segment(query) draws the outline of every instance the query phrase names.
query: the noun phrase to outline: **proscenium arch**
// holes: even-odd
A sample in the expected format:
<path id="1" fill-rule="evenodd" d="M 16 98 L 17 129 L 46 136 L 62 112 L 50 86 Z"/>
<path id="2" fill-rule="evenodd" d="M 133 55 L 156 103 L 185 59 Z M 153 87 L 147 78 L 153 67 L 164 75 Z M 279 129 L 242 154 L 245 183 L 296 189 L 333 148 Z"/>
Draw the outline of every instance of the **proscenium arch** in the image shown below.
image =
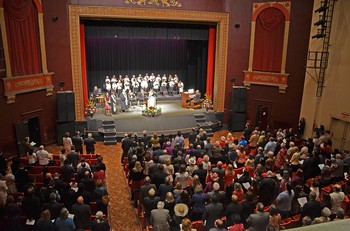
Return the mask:
<path id="1" fill-rule="evenodd" d="M 185 11 L 181 10 L 146 9 L 136 8 L 121 8 L 115 7 L 93 6 L 69 5 L 70 37 L 71 62 L 72 66 L 72 76 L 73 90 L 75 93 L 75 100 L 76 120 L 84 120 L 84 101 L 83 94 L 80 41 L 80 19 L 102 19 L 153 20 L 162 21 L 185 22 L 216 24 L 216 40 L 215 61 L 214 84 L 213 94 L 214 102 L 214 110 L 220 112 L 224 112 L 225 91 L 226 83 L 227 52 L 228 44 L 229 18 L 229 13 L 213 12 Z"/>

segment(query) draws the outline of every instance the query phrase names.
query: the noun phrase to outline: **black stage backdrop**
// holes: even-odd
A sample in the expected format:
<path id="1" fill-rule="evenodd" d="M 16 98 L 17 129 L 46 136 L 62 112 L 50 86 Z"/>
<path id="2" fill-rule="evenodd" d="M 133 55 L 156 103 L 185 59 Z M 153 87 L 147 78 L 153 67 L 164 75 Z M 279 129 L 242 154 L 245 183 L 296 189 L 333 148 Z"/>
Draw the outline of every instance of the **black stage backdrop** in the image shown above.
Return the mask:
<path id="1" fill-rule="evenodd" d="M 147 72 L 150 76 L 151 73 L 163 75 L 177 74 L 184 83 L 186 90 L 191 88 L 200 90 L 204 95 L 206 88 L 207 54 L 208 40 L 208 26 L 194 26 L 192 30 L 188 28 L 181 28 L 182 25 L 177 25 L 169 24 L 158 26 L 155 24 L 145 27 L 145 23 L 139 23 L 107 22 L 85 22 L 86 58 L 88 82 L 89 91 L 92 91 L 94 85 L 104 88 L 104 84 L 105 76 L 119 75 L 120 73 L 124 78 L 127 73 L 130 79 L 133 75 L 141 74 L 143 77 Z"/>

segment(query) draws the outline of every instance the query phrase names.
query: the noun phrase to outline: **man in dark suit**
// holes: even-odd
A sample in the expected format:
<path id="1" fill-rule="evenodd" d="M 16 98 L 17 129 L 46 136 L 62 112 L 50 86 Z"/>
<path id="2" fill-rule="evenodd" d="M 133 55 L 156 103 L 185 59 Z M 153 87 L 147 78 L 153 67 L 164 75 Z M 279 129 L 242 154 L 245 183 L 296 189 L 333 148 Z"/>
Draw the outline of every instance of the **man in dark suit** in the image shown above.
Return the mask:
<path id="1" fill-rule="evenodd" d="M 144 185 L 141 186 L 140 190 L 140 194 L 139 198 L 140 204 L 144 205 L 143 204 L 145 196 L 146 197 L 148 197 L 149 190 L 152 188 L 155 190 L 156 190 L 156 186 L 155 184 L 151 184 L 151 180 L 149 176 L 145 177 L 144 181 Z"/>
<path id="2" fill-rule="evenodd" d="M 83 149 L 82 144 L 83 146 L 83 140 L 81 136 L 80 137 L 80 133 L 81 132 L 77 131 L 75 132 L 75 136 L 72 137 L 72 142 L 75 147 L 76 152 L 81 153 L 79 154 L 83 154 Z"/>
<path id="3" fill-rule="evenodd" d="M 243 205 L 240 203 L 238 203 L 238 198 L 236 195 L 232 195 L 231 199 L 232 201 L 227 207 L 225 213 L 225 215 L 227 219 L 227 227 L 230 226 L 234 225 L 234 223 L 233 219 L 234 215 L 241 215 L 241 214 L 243 210 Z"/>
<path id="4" fill-rule="evenodd" d="M 159 187 L 158 194 L 162 202 L 163 201 L 164 201 L 166 197 L 166 194 L 169 192 L 173 192 L 174 188 L 170 181 L 170 179 L 167 175 L 167 177 L 165 177 L 165 183 L 160 185 Z"/>
<path id="5" fill-rule="evenodd" d="M 189 135 L 189 143 L 191 144 L 192 143 L 193 144 L 196 138 L 197 134 L 196 129 L 194 128 L 192 128 L 192 131 Z"/>
<path id="6" fill-rule="evenodd" d="M 80 160 L 80 158 L 78 152 L 75 151 L 75 147 L 73 144 L 71 147 L 71 151 L 67 154 L 67 158 L 70 162 L 75 170 L 77 170 L 77 166 Z"/>
<path id="7" fill-rule="evenodd" d="M 158 191 L 160 185 L 164 183 L 165 183 L 165 178 L 167 175 L 168 174 L 164 172 L 164 166 L 161 164 L 159 164 L 158 167 L 158 171 L 152 175 L 151 182 L 155 184 L 157 188 Z"/>
<path id="8" fill-rule="evenodd" d="M 317 196 L 315 192 L 311 191 L 313 192 L 310 192 L 309 197 L 310 200 L 306 203 L 304 205 L 302 209 L 301 215 L 301 219 L 306 216 L 308 216 L 312 219 L 310 220 L 314 220 L 314 218 L 321 216 L 321 203 L 318 201 L 316 199 Z"/>
<path id="9" fill-rule="evenodd" d="M 72 212 L 74 215 L 74 222 L 76 226 L 76 230 L 81 230 L 90 229 L 90 225 L 91 219 L 90 220 L 91 212 L 90 205 L 84 204 L 84 198 L 81 196 L 80 195 L 77 199 L 77 203 L 72 206 Z"/>
<path id="10" fill-rule="evenodd" d="M 88 133 L 88 136 L 85 140 L 84 138 L 84 143 L 86 147 L 86 154 L 94 154 L 95 152 L 94 144 L 97 142 L 92 138 L 92 134 L 90 133 Z"/>
<path id="11" fill-rule="evenodd" d="M 251 214 L 247 219 L 248 224 L 250 224 L 249 230 L 252 231 L 266 231 L 266 228 L 269 223 L 269 214 L 268 212 L 264 212 L 264 206 L 263 204 L 259 202 L 257 205 L 257 213 L 255 214 Z"/>
<path id="12" fill-rule="evenodd" d="M 275 196 L 275 190 L 277 186 L 277 182 L 274 179 L 271 171 L 268 171 L 267 173 L 267 177 L 262 180 L 259 185 L 259 193 L 258 191 L 259 197 L 259 202 L 261 202 L 264 204 L 262 205 L 268 206 L 272 204 L 274 200 Z"/>
<path id="13" fill-rule="evenodd" d="M 223 213 L 223 207 L 222 203 L 218 203 L 218 199 L 217 197 L 213 197 L 212 199 L 211 197 L 211 203 L 207 204 L 205 207 L 202 218 L 203 222 L 207 225 L 205 225 L 206 230 L 208 230 L 214 227 L 214 223 L 216 219 L 220 219 L 222 217 Z"/>
<path id="14" fill-rule="evenodd" d="M 51 215 L 51 219 L 55 220 L 59 215 L 61 210 L 64 206 L 64 204 L 56 201 L 56 194 L 53 192 L 51 192 L 49 196 L 49 198 L 50 202 L 43 205 L 43 210 L 47 209 L 49 210 Z"/>
<path id="15" fill-rule="evenodd" d="M 73 167 L 70 164 L 69 160 L 67 158 L 64 162 L 64 165 L 60 167 L 62 175 L 62 177 L 63 181 L 68 182 L 70 182 L 73 177 L 74 179 L 74 172 L 75 172 Z"/>
<path id="16" fill-rule="evenodd" d="M 156 192 L 152 187 L 149 191 L 149 196 L 144 198 L 144 204 L 143 202 L 145 212 L 145 216 L 148 224 L 150 224 L 151 212 L 152 210 L 157 208 L 157 204 L 160 200 L 160 197 L 156 196 L 155 197 L 155 192 Z"/>

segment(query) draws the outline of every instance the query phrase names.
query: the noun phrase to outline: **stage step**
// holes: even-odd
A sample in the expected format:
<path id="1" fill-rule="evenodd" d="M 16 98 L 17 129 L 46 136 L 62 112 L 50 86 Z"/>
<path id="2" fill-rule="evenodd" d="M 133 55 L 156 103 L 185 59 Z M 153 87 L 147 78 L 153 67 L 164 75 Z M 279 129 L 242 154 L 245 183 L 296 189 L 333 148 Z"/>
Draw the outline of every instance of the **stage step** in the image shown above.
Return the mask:
<path id="1" fill-rule="evenodd" d="M 207 119 L 203 113 L 197 113 L 199 114 L 194 114 L 195 120 L 198 126 L 203 129 L 206 133 L 208 137 L 212 137 L 214 134 L 213 135 L 212 125 L 213 123 L 209 120 L 207 120 Z"/>
<path id="2" fill-rule="evenodd" d="M 197 113 L 199 114 L 194 114 L 194 117 L 197 119 L 205 119 L 205 115 L 202 113 Z"/>
<path id="3" fill-rule="evenodd" d="M 114 120 L 107 120 L 102 122 L 103 129 L 102 129 L 104 140 L 104 144 L 107 145 L 115 145 L 117 143 L 116 132 Z"/>

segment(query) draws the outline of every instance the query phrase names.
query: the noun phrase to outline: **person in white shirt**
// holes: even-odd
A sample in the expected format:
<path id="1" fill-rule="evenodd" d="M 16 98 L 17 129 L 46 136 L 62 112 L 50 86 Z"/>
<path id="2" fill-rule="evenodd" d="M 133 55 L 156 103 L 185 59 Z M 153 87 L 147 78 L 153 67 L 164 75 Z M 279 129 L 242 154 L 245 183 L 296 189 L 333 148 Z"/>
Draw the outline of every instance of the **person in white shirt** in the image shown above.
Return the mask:
<path id="1" fill-rule="evenodd" d="M 179 94 L 181 94 L 184 90 L 184 83 L 180 80 L 179 79 L 178 86 Z"/>
<path id="2" fill-rule="evenodd" d="M 113 75 L 112 79 L 111 77 L 112 88 L 115 92 L 117 88 L 117 80 L 115 75 Z"/>
<path id="3" fill-rule="evenodd" d="M 172 78 L 169 83 L 168 95 L 171 96 L 173 96 L 174 89 L 175 83 Z"/>
<path id="4" fill-rule="evenodd" d="M 132 84 L 133 89 L 133 93 L 136 94 L 138 93 L 139 89 L 139 85 L 138 81 L 134 81 Z"/>
<path id="5" fill-rule="evenodd" d="M 156 81 L 158 81 L 160 83 L 162 80 L 161 76 L 159 75 L 161 74 L 158 74 L 155 80 Z"/>
<path id="6" fill-rule="evenodd" d="M 141 83 L 143 79 L 142 75 L 140 73 L 139 76 L 137 78 L 138 83 L 141 84 Z"/>
<path id="7" fill-rule="evenodd" d="M 120 79 L 116 85 L 116 90 L 115 91 L 117 92 L 117 96 L 120 97 L 121 93 L 122 93 L 123 85 L 121 80 Z"/>
<path id="8" fill-rule="evenodd" d="M 162 95 L 166 95 L 165 94 L 167 90 L 167 82 L 163 80 L 162 81 L 160 89 Z"/>
<path id="9" fill-rule="evenodd" d="M 106 75 L 105 83 L 106 91 L 109 92 L 111 91 L 111 82 L 108 75 L 107 77 Z"/>
<path id="10" fill-rule="evenodd" d="M 27 155 L 28 157 L 28 161 L 29 165 L 35 165 L 37 161 L 37 157 L 36 153 L 30 152 L 28 152 Z"/>
<path id="11" fill-rule="evenodd" d="M 153 90 L 157 95 L 159 91 L 159 85 L 160 85 L 158 81 L 154 81 L 153 84 Z"/>
<path id="12" fill-rule="evenodd" d="M 146 75 L 145 77 L 142 81 L 141 84 L 141 88 L 145 91 L 147 91 L 148 87 L 148 80 L 147 82 Z"/>
<path id="13" fill-rule="evenodd" d="M 44 147 L 42 144 L 39 148 L 39 149 L 36 154 L 38 159 L 39 165 L 44 166 L 48 165 L 51 158 L 50 157 L 49 153 L 45 150 L 44 151 Z"/>

